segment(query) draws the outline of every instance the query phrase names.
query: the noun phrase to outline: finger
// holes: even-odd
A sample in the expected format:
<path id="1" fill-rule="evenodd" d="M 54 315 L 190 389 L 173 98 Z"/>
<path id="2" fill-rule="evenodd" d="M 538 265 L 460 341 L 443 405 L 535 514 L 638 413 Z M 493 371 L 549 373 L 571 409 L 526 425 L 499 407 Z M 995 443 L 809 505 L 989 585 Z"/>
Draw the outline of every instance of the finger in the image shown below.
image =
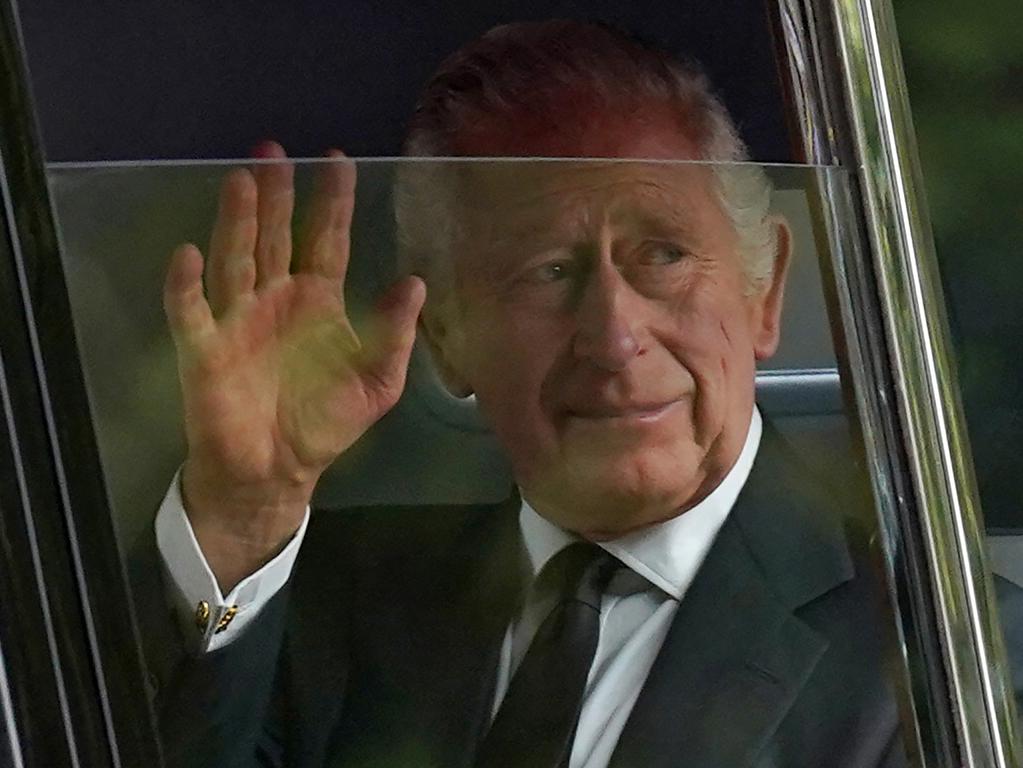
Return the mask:
<path id="1" fill-rule="evenodd" d="M 256 187 L 252 176 L 246 169 L 235 169 L 226 176 L 221 188 L 218 213 L 211 238 L 206 278 L 212 308 L 218 314 L 223 313 L 242 296 L 251 292 L 255 282 L 254 250 L 257 236 Z"/>
<path id="2" fill-rule="evenodd" d="M 416 334 L 417 320 L 425 300 L 426 286 L 420 277 L 410 276 L 398 282 L 377 302 L 370 330 L 362 349 L 363 369 L 371 384 L 386 400 L 396 401 L 404 387 L 411 352 Z"/>
<path id="3" fill-rule="evenodd" d="M 211 309 L 204 296 L 202 283 L 203 257 L 193 244 L 187 243 L 178 247 L 172 255 L 164 286 L 164 305 L 169 327 L 176 344 L 180 348 L 194 347 L 215 330 L 215 323 Z"/>
<path id="4" fill-rule="evenodd" d="M 339 283 L 343 283 L 350 255 L 350 230 L 354 205 L 354 194 L 356 179 L 356 170 L 354 162 L 349 161 L 341 150 L 331 150 L 326 154 L 331 161 L 323 164 L 318 174 L 314 196 L 303 229 L 303 250 L 300 267 L 303 272 L 318 275 Z"/>
<path id="5" fill-rule="evenodd" d="M 257 273 L 257 287 L 263 287 L 288 275 L 292 249 L 291 222 L 294 204 L 294 165 L 287 159 L 283 148 L 275 142 L 265 142 L 254 150 L 254 157 L 264 161 L 254 166 L 254 170 L 258 191 L 258 236 L 255 254 Z"/>

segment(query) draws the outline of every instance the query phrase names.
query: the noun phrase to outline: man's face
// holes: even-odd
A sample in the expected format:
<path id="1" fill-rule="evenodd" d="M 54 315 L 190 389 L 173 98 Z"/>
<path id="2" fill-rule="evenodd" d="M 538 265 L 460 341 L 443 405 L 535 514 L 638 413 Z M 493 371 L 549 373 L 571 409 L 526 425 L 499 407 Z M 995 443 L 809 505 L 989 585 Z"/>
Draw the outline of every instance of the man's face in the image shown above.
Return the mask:
<path id="1" fill-rule="evenodd" d="M 633 162 L 556 161 L 490 164 L 466 172 L 462 188 L 464 236 L 455 255 L 455 307 L 432 334 L 451 379 L 476 394 L 478 404 L 509 455 L 517 481 L 534 508 L 559 525 L 594 538 L 611 537 L 675 515 L 708 494 L 733 464 L 744 442 L 752 414 L 756 360 L 772 353 L 777 343 L 784 263 L 770 286 L 752 293 L 738 254 L 738 238 L 715 193 L 713 172 L 708 166 Z M 637 140 L 622 138 L 616 156 L 692 158 L 691 147 L 678 133 L 648 129 Z"/>

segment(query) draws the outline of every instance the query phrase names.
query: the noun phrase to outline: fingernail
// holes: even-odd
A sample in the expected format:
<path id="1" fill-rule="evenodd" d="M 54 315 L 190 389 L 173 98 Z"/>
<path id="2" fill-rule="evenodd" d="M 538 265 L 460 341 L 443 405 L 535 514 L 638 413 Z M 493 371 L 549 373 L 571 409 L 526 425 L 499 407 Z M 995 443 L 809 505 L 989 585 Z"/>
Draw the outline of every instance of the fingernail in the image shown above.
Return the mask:
<path id="1" fill-rule="evenodd" d="M 281 145 L 277 142 L 271 139 L 265 139 L 254 145 L 250 153 L 252 157 L 258 159 L 279 157 L 284 155 L 284 151 Z"/>

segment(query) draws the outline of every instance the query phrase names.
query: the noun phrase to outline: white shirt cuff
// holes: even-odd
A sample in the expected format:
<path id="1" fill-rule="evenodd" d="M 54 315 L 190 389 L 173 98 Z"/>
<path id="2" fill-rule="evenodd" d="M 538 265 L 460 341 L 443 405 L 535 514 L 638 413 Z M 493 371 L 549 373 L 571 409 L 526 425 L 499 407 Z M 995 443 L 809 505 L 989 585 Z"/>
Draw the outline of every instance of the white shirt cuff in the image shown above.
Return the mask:
<path id="1" fill-rule="evenodd" d="M 171 598 L 185 637 L 190 646 L 204 652 L 213 651 L 230 643 L 288 581 L 309 521 L 309 507 L 298 530 L 279 554 L 255 572 L 243 579 L 226 596 L 222 594 L 215 577 L 200 548 L 186 514 L 180 488 L 180 471 L 175 476 L 156 516 L 155 527 L 157 544 L 172 592 Z"/>

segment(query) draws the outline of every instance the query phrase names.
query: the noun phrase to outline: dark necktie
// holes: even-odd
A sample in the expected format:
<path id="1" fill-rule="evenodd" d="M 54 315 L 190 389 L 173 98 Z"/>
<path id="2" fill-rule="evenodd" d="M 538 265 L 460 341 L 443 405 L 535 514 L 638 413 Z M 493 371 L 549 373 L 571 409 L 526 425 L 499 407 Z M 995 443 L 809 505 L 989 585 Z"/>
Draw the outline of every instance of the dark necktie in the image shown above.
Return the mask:
<path id="1" fill-rule="evenodd" d="M 598 644 L 601 595 L 618 561 L 595 544 L 578 542 L 565 548 L 549 561 L 538 578 L 557 588 L 558 601 L 539 628 L 509 685 L 507 693 L 488 732 L 477 751 L 474 768 L 559 768 L 568 764 L 588 673 Z"/>

